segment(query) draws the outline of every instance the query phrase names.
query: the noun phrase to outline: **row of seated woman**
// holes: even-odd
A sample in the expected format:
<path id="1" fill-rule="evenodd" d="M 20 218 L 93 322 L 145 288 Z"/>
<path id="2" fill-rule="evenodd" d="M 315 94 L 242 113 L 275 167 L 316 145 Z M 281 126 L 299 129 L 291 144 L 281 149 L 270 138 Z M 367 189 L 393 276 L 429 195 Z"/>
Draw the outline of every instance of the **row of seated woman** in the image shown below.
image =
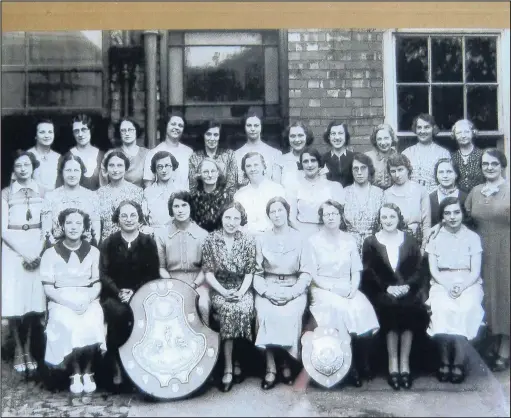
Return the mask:
<path id="1" fill-rule="evenodd" d="M 463 225 L 462 205 L 457 198 L 448 197 L 440 205 L 439 212 L 444 223 L 429 240 L 426 249 L 431 277 L 426 277 L 419 242 L 406 230 L 400 208 L 393 203 L 384 203 L 378 213 L 379 232 L 364 239 L 361 257 L 355 239 L 345 231 L 343 206 L 334 200 L 324 201 L 319 207 L 320 231 L 307 237 L 290 225 L 290 206 L 283 197 L 273 197 L 266 203 L 266 214 L 272 225 L 272 229 L 255 237 L 240 230 L 247 221 L 246 211 L 238 201 L 230 203 L 221 209 L 221 228 L 209 234 L 194 222 L 190 194 L 184 191 L 171 195 L 167 208 L 174 221 L 163 231 L 157 231 L 153 236 L 139 232 L 144 213 L 137 201 L 123 201 L 115 210 L 111 220 L 121 229 L 105 240 L 98 249 L 83 239 L 84 232 L 90 228 L 90 216 L 79 209 L 69 208 L 59 213 L 59 222 L 65 237 L 43 253 L 39 272 L 49 305 L 45 333 L 44 368 L 52 380 L 61 371 L 72 379 L 69 389 L 72 393 L 94 392 L 97 387 L 94 377 L 94 357 L 110 366 L 112 388 L 118 388 L 126 378 L 117 350 L 129 337 L 133 324 L 133 314 L 129 303 L 135 293 L 144 283 L 161 277 L 182 280 L 199 292 L 198 310 L 204 322 L 218 328 L 222 343 L 222 375 L 218 382 L 221 391 L 228 391 L 248 373 L 240 360 L 253 351 L 239 349 L 253 344 L 256 352 L 264 353 L 264 371 L 261 386 L 267 391 L 280 381 L 292 385 L 300 368 L 301 337 L 305 329 L 317 326 L 333 328 L 351 334 L 354 359 L 349 378 L 356 386 L 372 376 L 371 357 L 378 334 L 385 340 L 388 356 L 388 382 L 395 390 L 412 387 L 410 356 L 413 341 L 427 341 L 426 334 L 436 343 L 424 346 L 429 357 L 440 354 L 439 380 L 459 383 L 465 379 L 465 355 L 468 342 L 476 337 L 484 318 L 480 271 L 482 250 L 479 236 Z"/>

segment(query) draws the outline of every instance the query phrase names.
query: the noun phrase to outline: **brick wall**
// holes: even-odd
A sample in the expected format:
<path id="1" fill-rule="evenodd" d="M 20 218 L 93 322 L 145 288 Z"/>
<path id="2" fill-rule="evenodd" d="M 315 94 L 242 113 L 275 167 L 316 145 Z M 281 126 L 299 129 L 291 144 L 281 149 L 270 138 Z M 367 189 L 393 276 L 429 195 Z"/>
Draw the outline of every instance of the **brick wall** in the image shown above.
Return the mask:
<path id="1" fill-rule="evenodd" d="M 330 121 L 337 118 L 344 121 L 349 125 L 351 136 L 351 144 L 356 151 L 365 151 L 370 149 L 369 137 L 372 127 L 384 121 L 383 98 L 382 32 L 373 30 L 354 30 L 298 29 L 288 31 L 289 106 L 290 121 L 302 120 L 310 126 L 314 133 L 315 143 L 324 151 L 327 147 L 322 138 L 323 132 Z"/>

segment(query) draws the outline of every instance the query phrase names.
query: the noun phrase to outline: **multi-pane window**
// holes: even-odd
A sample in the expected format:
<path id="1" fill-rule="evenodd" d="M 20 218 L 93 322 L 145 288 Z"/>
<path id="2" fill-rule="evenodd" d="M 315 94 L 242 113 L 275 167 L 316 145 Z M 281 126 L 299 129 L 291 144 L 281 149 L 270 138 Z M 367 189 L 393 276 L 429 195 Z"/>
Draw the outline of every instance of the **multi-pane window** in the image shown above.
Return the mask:
<path id="1" fill-rule="evenodd" d="M 2 114 L 26 112 L 33 110 L 100 110 L 103 106 L 103 92 L 104 68 L 103 39 L 102 31 L 55 31 L 51 32 L 10 32 L 2 34 Z"/>
<path id="2" fill-rule="evenodd" d="M 427 34 L 397 34 L 395 38 L 395 96 L 397 104 L 396 120 L 399 133 L 410 131 L 413 118 L 421 112 L 433 114 L 441 131 L 449 131 L 454 123 L 459 119 L 466 118 L 472 120 L 481 132 L 499 134 L 499 62 L 497 50 L 498 35 L 464 34 L 441 35 Z"/>

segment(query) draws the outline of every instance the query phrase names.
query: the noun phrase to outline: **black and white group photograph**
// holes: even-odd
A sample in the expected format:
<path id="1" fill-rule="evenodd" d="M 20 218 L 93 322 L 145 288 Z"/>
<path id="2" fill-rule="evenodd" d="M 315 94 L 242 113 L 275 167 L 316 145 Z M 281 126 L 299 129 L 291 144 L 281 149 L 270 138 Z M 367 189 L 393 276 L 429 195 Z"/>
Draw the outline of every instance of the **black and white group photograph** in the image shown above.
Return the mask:
<path id="1" fill-rule="evenodd" d="M 304 29 L 19 31 L 2 33 L 1 88 L 2 285 L 1 372 L 2 416 L 57 417 L 312 416 L 443 416 L 510 416 L 510 376 L 510 29 Z"/>

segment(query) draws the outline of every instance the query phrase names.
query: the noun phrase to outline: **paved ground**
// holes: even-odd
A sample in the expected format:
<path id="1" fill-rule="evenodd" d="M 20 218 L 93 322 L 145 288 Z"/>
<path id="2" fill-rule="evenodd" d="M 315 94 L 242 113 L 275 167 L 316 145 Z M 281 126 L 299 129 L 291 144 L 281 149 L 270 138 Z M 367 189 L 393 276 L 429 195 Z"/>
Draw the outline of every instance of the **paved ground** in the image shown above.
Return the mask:
<path id="1" fill-rule="evenodd" d="M 25 382 L 13 373 L 8 363 L 2 362 L 2 416 L 29 416 L 83 417 L 88 416 L 129 417 L 244 416 L 313 416 L 317 417 L 336 416 L 388 416 L 509 416 L 510 371 L 493 375 L 480 360 L 470 361 L 471 374 L 463 385 L 440 384 L 434 376 L 424 376 L 415 380 L 411 391 L 394 392 L 386 383 L 383 377 L 376 378 L 359 389 L 347 386 L 326 390 L 310 384 L 301 389 L 279 385 L 269 392 L 260 390 L 260 379 L 250 378 L 240 385 L 235 385 L 230 393 L 224 394 L 211 386 L 198 396 L 175 402 L 149 402 L 138 394 L 113 395 L 105 392 L 96 393 L 91 397 L 72 397 L 66 392 L 53 393 L 32 382 Z"/>

